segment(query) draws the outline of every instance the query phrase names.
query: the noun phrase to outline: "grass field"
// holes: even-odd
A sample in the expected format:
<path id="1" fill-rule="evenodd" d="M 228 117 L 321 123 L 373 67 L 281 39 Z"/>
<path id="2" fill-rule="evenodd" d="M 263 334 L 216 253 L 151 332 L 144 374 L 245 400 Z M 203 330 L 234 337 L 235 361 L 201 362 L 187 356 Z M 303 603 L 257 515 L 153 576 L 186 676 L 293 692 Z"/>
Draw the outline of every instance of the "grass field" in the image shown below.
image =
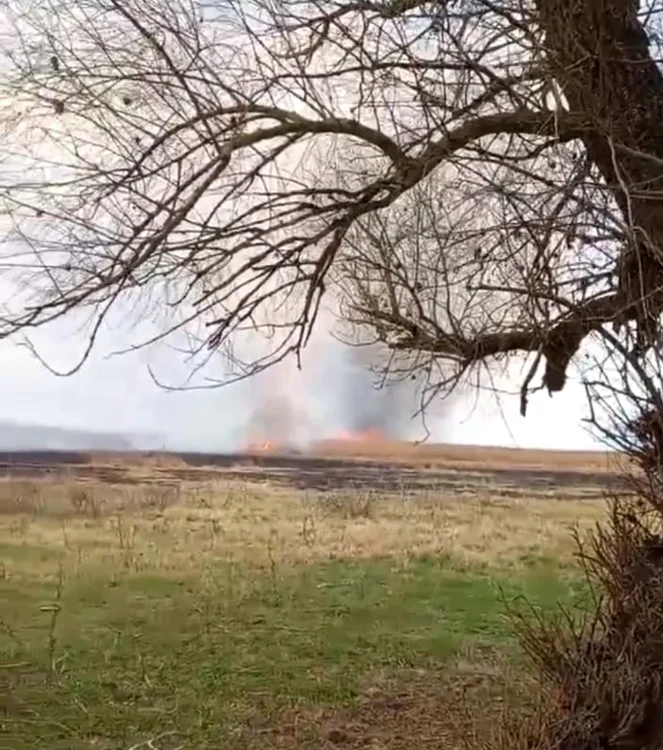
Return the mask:
<path id="1" fill-rule="evenodd" d="M 514 469 L 540 469 L 556 471 L 572 470 L 598 472 L 611 472 L 624 467 L 624 458 L 616 453 L 601 451 L 575 451 L 510 448 L 425 442 L 421 443 L 375 439 L 355 441 L 341 440 L 326 440 L 314 445 L 311 450 L 313 454 L 328 457 L 353 457 L 392 461 L 435 467 L 452 467 L 456 469 L 489 468 Z"/>
<path id="2" fill-rule="evenodd" d="M 453 748 L 474 734 L 484 737 L 495 726 L 506 702 L 527 700 L 527 678 L 504 610 L 525 596 L 544 609 L 584 600 L 584 584 L 574 563 L 571 527 L 588 528 L 605 513 L 602 500 L 571 501 L 554 495 L 503 499 L 486 490 L 461 500 L 435 491 L 384 496 L 368 491 L 316 495 L 262 486 L 227 484 L 125 487 L 8 481 L 0 484 L 0 749 L 51 748 L 55 750 L 147 748 L 153 750 L 232 748 Z"/>
<path id="3" fill-rule="evenodd" d="M 323 440 L 308 446 L 304 455 L 325 459 L 369 459 L 394 463 L 403 463 L 424 468 L 451 468 L 457 470 L 488 469 L 537 469 L 553 471 L 613 472 L 623 469 L 626 460 L 617 453 L 604 451 L 576 451 L 506 448 L 500 447 L 450 444 L 427 442 L 422 443 L 372 438 L 355 440 Z M 99 452 L 86 454 L 91 463 L 102 465 L 113 464 L 168 468 L 185 466 L 186 462 L 178 454 L 160 453 L 144 453 Z M 275 443 L 266 443 L 262 445 L 257 444 L 247 453 L 261 455 L 278 455 L 288 447 Z"/>

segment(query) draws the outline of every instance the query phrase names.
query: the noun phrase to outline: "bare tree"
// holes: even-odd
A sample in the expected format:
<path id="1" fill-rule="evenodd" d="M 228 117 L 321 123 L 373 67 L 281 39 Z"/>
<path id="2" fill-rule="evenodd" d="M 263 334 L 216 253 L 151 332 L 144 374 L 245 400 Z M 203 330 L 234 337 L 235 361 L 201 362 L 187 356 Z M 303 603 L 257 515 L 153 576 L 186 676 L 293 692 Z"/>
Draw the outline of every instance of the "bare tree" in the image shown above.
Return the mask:
<path id="1" fill-rule="evenodd" d="M 81 0 L 75 3 L 7 0 L 4 18 L 6 59 L 2 74 L 3 169 L 0 184 L 4 232 L 2 272 L 16 294 L 0 317 L 0 336 L 24 331 L 84 307 L 93 313 L 92 342 L 107 313 L 124 297 L 137 298 L 147 290 L 171 316 L 171 329 L 195 330 L 197 346 L 212 352 L 229 345 L 237 332 L 260 329 L 273 337 L 270 350 L 244 363 L 244 373 L 261 369 L 304 347 L 328 286 L 342 299 L 344 315 L 406 359 L 406 368 L 425 369 L 448 387 L 480 361 L 529 352 L 533 359 L 523 398 L 540 361 L 545 361 L 544 385 L 552 392 L 563 388 L 569 363 L 587 336 L 609 330 L 638 358 L 657 342 L 662 305 L 660 248 L 663 238 L 663 78 L 657 58 L 662 2 L 622 0 L 258 0 L 251 2 L 174 0 Z"/>
<path id="2" fill-rule="evenodd" d="M 553 392 L 563 389 L 569 364 L 587 338 L 596 334 L 606 343 L 620 378 L 598 359 L 586 383 L 609 440 L 632 458 L 644 479 L 627 500 L 615 500 L 610 524 L 597 534 L 584 560 L 602 595 L 586 628 L 525 628 L 525 644 L 538 665 L 548 710 L 540 712 L 527 736 L 505 736 L 510 748 L 660 747 L 663 661 L 663 551 L 661 357 L 657 355 L 663 299 L 663 74 L 660 66 L 661 0 L 100 0 L 7 0 L 2 4 L 5 59 L 0 78 L 2 281 L 13 294 L 0 313 L 0 336 L 21 333 L 82 308 L 92 315 L 91 347 L 107 315 L 125 298 L 166 311 L 171 331 L 192 331 L 196 346 L 213 353 L 256 329 L 272 336 L 270 350 L 241 362 L 240 374 L 253 373 L 303 349 L 327 291 L 340 301 L 343 316 L 396 355 L 386 366 L 400 373 L 424 372 L 437 388 L 449 388 L 480 363 L 517 354 L 533 359 L 523 386 L 522 409 L 539 363 L 545 363 L 543 385 Z"/>

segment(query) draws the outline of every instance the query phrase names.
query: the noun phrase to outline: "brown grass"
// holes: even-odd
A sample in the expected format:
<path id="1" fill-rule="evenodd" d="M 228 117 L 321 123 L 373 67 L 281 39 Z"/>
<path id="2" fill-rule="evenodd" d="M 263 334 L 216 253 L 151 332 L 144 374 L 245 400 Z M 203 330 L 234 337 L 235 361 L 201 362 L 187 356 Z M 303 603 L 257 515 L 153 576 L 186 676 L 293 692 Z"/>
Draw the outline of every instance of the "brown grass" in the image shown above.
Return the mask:
<path id="1" fill-rule="evenodd" d="M 357 441 L 345 440 L 326 440 L 316 443 L 305 451 L 305 455 L 322 459 L 375 460 L 405 464 L 426 468 L 438 468 L 463 470 L 484 469 L 606 472 L 610 473 L 622 470 L 625 465 L 624 458 L 618 454 L 604 451 L 560 451 L 430 443 L 370 439 Z M 108 452 L 85 453 L 88 463 L 98 466 L 129 466 L 144 470 L 157 469 L 181 469 L 187 466 L 186 458 L 177 454 L 156 452 Z M 258 455 L 279 455 L 285 452 L 282 446 L 274 444 L 263 450 L 253 451 Z M 249 454 L 237 454 L 239 458 Z"/>
<path id="2" fill-rule="evenodd" d="M 494 498 L 490 489 L 460 498 L 432 489 L 412 495 L 382 495 L 369 491 L 328 493 L 321 495 L 273 487 L 238 484 L 117 486 L 56 482 L 0 481 L 0 539 L 41 551 L 41 557 L 29 556 L 23 568 L 13 559 L 14 575 L 38 576 L 52 570 L 52 555 L 61 554 L 69 568 L 89 571 L 91 567 L 174 570 L 197 570 L 208 561 L 223 560 L 264 568 L 277 559 L 280 565 L 289 565 L 333 559 L 409 558 L 427 554 L 452 556 L 465 563 L 515 565 L 536 555 L 570 562 L 574 549 L 569 529 L 590 527 L 604 514 L 604 503 L 601 499 L 565 500 L 553 494 L 536 498 Z"/>
<path id="3" fill-rule="evenodd" d="M 477 446 L 371 440 L 354 442 L 329 440 L 318 443 L 313 449 L 314 454 L 321 457 L 340 457 L 367 458 L 441 467 L 462 469 L 481 468 L 520 469 L 539 469 L 553 471 L 576 471 L 609 472 L 618 471 L 623 465 L 623 459 L 617 454 L 601 451 L 558 451 Z"/>
<path id="4" fill-rule="evenodd" d="M 519 705 L 525 709 L 530 682 L 520 674 L 517 680 L 510 677 L 511 669 L 506 660 L 498 654 L 474 650 L 462 655 L 437 672 L 410 670 L 403 670 L 397 675 L 373 674 L 367 677 L 357 704 L 347 709 L 286 712 L 265 728 L 249 727 L 246 733 L 247 745 L 256 742 L 256 736 L 268 734 L 268 748 L 296 748 L 310 745 L 328 750 L 413 750 L 438 750 L 442 748 L 480 747 L 493 738 L 496 726 L 503 722 L 504 705 Z"/>
<path id="5" fill-rule="evenodd" d="M 536 669 L 541 710 L 536 713 L 533 721 L 517 726 L 497 747 L 545 750 L 568 748 L 587 750 L 599 747 L 659 748 L 663 734 L 663 718 L 661 714 L 663 694 L 663 598 L 661 516 L 654 503 L 661 505 L 657 492 L 648 497 L 645 492 L 636 498 L 615 500 L 609 520 L 595 533 L 580 554 L 584 567 L 600 594 L 596 609 L 577 622 L 562 618 L 535 621 L 527 620 L 521 623 L 521 641 Z"/>
<path id="6" fill-rule="evenodd" d="M 6 481 L 0 481 L 0 580 L 15 592 L 57 588 L 60 580 L 102 583 L 106 591 L 122 591 L 123 580 L 168 579 L 168 584 L 197 581 L 195 613 L 224 629 L 233 625 L 227 602 L 251 601 L 257 580 L 273 581 L 275 604 L 260 615 L 271 617 L 279 638 L 271 645 L 260 633 L 275 635 L 261 619 L 255 627 L 239 626 L 261 668 L 259 690 L 235 695 L 228 687 L 228 711 L 239 732 L 226 747 L 300 750 L 305 748 L 399 750 L 460 747 L 469 738 L 485 739 L 499 722 L 504 703 L 513 706 L 526 696 L 529 687 L 522 674 L 510 679 L 510 654 L 500 652 L 500 641 L 473 641 L 472 651 L 436 663 L 432 645 L 431 660 L 405 661 L 382 672 L 382 657 L 365 668 L 359 642 L 350 641 L 355 654 L 344 670 L 356 670 L 363 681 L 352 701 L 275 703 L 280 648 L 290 629 L 304 639 L 310 620 L 298 620 L 279 581 L 333 559 L 381 561 L 401 583 L 432 562 L 423 556 L 450 558 L 459 581 L 497 569 L 507 583 L 541 560 L 563 567 L 572 565 L 575 550 L 569 529 L 590 527 L 605 514 L 604 502 L 596 497 L 574 498 L 550 492 L 534 496 L 504 497 L 489 485 L 462 496 L 432 488 L 416 493 L 381 494 L 375 491 L 305 493 L 285 488 L 234 482 L 118 485 L 65 481 Z M 406 611 L 384 622 L 380 638 L 397 645 Z M 146 661 L 154 665 L 177 657 L 146 641 L 143 645 Z M 315 661 L 310 669 L 322 671 L 327 684 L 337 664 L 328 657 L 326 662 Z M 478 594 L 464 592 L 458 608 L 477 606 Z M 86 608 L 69 612 L 85 633 Z M 314 587 L 334 597 L 334 578 Z M 81 705 L 97 705 L 96 694 L 82 693 Z M 119 608 L 112 613 L 119 622 L 134 622 Z M 205 663 L 188 674 L 193 686 Z M 193 621 L 178 624 L 188 639 Z M 228 666 L 240 670 L 252 664 L 248 659 Z M 173 623 L 191 615 L 172 610 Z M 494 600 L 490 616 L 497 623 Z M 91 624 L 100 610 L 91 609 Z"/>
<path id="7" fill-rule="evenodd" d="M 130 452 L 109 451 L 85 454 L 91 464 L 103 466 L 127 466 L 138 467 L 144 469 L 170 469 L 185 468 L 187 465 L 184 459 L 174 454 L 158 452 Z"/>

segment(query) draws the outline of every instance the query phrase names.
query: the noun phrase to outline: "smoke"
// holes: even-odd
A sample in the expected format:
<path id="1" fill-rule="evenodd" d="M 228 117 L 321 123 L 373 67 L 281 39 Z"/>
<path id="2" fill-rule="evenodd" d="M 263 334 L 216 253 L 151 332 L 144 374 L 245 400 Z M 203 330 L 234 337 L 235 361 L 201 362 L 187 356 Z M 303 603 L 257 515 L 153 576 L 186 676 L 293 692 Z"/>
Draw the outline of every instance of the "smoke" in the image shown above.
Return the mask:
<path id="1" fill-rule="evenodd" d="M 380 355 L 379 351 L 352 347 L 341 343 L 330 336 L 328 330 L 318 332 L 306 351 L 300 372 L 292 361 L 285 362 L 253 379 L 249 397 L 250 409 L 244 444 L 271 443 L 289 447 L 305 448 L 315 442 L 344 434 L 375 432 L 391 441 L 422 438 L 425 431 L 419 414 L 420 392 L 418 381 L 409 380 L 384 385 L 368 365 Z M 451 404 L 441 402 L 428 411 L 444 429 L 437 429 L 436 440 L 442 437 L 441 432 L 447 432 L 443 418 Z"/>
<path id="2" fill-rule="evenodd" d="M 387 438 L 396 440 L 410 437 L 419 401 L 418 386 L 410 380 L 382 386 L 377 376 L 369 369 L 360 350 L 348 347 L 339 353 L 343 365 L 338 383 L 338 396 L 345 429 L 352 432 L 378 431 Z"/>

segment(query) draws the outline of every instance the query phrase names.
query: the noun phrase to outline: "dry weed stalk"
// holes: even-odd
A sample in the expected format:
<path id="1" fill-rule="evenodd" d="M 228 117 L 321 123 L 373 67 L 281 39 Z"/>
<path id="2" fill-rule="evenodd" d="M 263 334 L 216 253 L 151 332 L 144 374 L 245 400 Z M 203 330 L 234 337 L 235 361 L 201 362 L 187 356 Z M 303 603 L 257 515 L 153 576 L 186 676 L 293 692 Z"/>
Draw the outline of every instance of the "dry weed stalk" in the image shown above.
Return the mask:
<path id="1" fill-rule="evenodd" d="M 379 499 L 378 493 L 369 489 L 359 489 L 352 491 L 335 491 L 324 493 L 316 502 L 326 513 L 332 516 L 337 516 L 345 520 L 369 519 L 374 517 L 377 503 Z"/>
<path id="2" fill-rule="evenodd" d="M 610 516 L 584 544 L 577 538 L 580 559 L 593 594 L 592 606 L 584 613 L 563 612 L 549 620 L 516 615 L 521 642 L 534 667 L 539 687 L 538 712 L 523 722 L 511 722 L 511 729 L 500 734 L 495 746 L 533 750 L 587 750 L 614 748 L 660 748 L 663 744 L 663 489 L 660 483 L 663 440 L 663 411 L 658 411 L 659 428 L 642 430 L 643 417 L 621 425 L 619 436 L 635 466 L 624 493 L 610 498 Z M 645 420 L 650 427 L 654 412 L 648 412 Z"/>

